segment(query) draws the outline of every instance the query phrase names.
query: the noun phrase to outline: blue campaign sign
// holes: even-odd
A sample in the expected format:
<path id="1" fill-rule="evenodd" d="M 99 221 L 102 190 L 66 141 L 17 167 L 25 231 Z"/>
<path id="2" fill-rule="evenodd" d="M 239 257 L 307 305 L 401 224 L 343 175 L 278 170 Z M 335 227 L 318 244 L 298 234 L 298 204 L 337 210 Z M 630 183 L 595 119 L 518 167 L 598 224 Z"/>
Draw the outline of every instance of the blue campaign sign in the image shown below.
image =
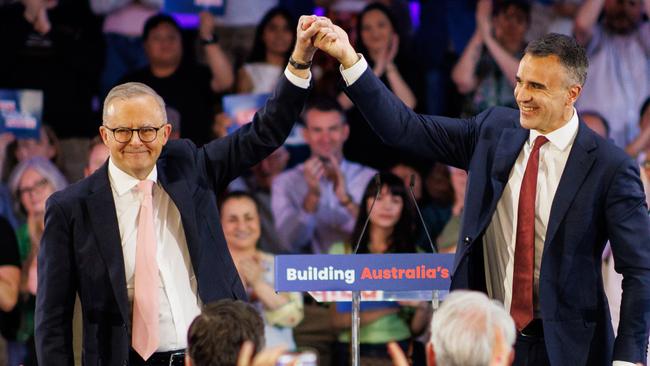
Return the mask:
<path id="1" fill-rule="evenodd" d="M 353 291 L 370 290 L 403 291 L 448 290 L 450 286 L 454 254 L 421 254 L 368 254 L 346 255 L 279 255 L 275 257 L 275 291 Z"/>
<path id="2" fill-rule="evenodd" d="M 0 133 L 7 132 L 11 132 L 19 139 L 36 139 L 40 138 L 40 128 L 42 116 L 43 104 L 43 92 L 40 90 L 16 89 L 0 89 Z"/>

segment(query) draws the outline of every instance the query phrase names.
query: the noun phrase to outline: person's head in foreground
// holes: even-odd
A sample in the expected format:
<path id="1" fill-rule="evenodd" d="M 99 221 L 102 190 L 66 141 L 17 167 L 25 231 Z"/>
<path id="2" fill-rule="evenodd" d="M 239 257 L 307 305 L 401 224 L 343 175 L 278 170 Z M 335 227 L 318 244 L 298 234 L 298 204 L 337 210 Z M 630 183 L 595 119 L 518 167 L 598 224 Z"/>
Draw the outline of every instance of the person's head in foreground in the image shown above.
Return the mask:
<path id="1" fill-rule="evenodd" d="M 508 313 L 499 302 L 489 299 L 484 293 L 467 291 L 454 291 L 448 296 L 438 310 L 434 312 L 431 323 L 431 339 L 427 347 L 428 366 L 475 366 L 510 365 L 514 359 L 514 351 L 513 347 L 516 339 L 516 332 L 514 322 Z"/>
<path id="2" fill-rule="evenodd" d="M 516 77 L 516 83 L 514 94 L 520 110 L 520 122 L 522 127 L 535 130 L 543 134 L 547 134 L 565 125 L 573 115 L 574 105 L 579 97 L 587 76 L 588 61 L 585 50 L 574 38 L 558 34 L 550 33 L 528 44 L 523 57 L 520 62 Z"/>
<path id="3" fill-rule="evenodd" d="M 243 301 L 237 300 L 224 299 L 205 305 L 200 315 L 193 320 L 188 330 L 187 347 L 185 362 L 186 366 L 236 366 L 241 346 L 246 340 L 253 343 L 255 352 L 259 352 L 264 344 L 264 323 L 256 309 Z"/>

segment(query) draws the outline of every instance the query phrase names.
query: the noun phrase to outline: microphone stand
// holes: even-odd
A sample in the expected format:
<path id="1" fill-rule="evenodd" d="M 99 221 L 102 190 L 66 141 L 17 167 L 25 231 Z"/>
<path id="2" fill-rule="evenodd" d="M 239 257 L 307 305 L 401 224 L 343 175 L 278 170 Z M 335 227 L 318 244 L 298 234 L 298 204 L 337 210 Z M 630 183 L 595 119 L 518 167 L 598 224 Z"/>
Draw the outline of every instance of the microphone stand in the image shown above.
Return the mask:
<path id="1" fill-rule="evenodd" d="M 411 174 L 410 178 L 409 187 L 410 196 L 412 200 L 416 209 L 423 228 L 433 253 L 438 253 L 437 249 L 432 240 L 425 222 L 415 196 L 414 193 L 415 178 L 415 174 Z M 432 306 L 435 311 L 438 308 L 440 303 L 439 294 L 439 290 L 432 290 Z"/>
<path id="2" fill-rule="evenodd" d="M 351 316 L 352 323 L 351 324 L 351 366 L 360 366 L 360 342 L 359 338 L 360 318 L 360 299 L 361 301 L 360 291 L 352 291 Z M 381 190 L 381 183 L 379 173 L 377 173 L 374 178 L 377 191 L 373 201 L 368 212 L 368 216 L 365 221 L 355 247 L 353 253 L 357 254 L 361 241 L 365 233 L 370 218 L 370 214 L 377 200 L 379 199 Z"/>

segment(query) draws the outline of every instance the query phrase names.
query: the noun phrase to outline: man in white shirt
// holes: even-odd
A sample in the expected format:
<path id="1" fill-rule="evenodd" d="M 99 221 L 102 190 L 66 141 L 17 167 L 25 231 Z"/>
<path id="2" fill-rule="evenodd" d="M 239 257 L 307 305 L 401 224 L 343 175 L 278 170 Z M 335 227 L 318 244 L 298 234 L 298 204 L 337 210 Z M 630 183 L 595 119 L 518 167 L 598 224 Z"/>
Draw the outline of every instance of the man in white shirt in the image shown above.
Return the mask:
<path id="1" fill-rule="evenodd" d="M 246 295 L 228 250 L 219 223 L 216 196 L 235 177 L 264 158 L 284 142 L 299 114 L 307 97 L 311 76 L 309 68 L 315 50 L 311 40 L 316 28 L 316 17 L 303 17 L 292 58 L 274 94 L 251 122 L 233 134 L 198 148 L 188 140 L 167 141 L 172 129 L 167 122 L 163 100 L 151 88 L 139 83 L 128 83 L 115 87 L 106 98 L 100 135 L 110 151 L 110 160 L 89 177 L 50 198 L 47 205 L 45 230 L 38 259 L 38 289 L 36 311 L 36 348 L 39 365 L 73 365 L 71 324 L 75 292 L 79 294 L 83 311 L 83 363 L 91 365 L 182 365 L 188 326 L 203 304 L 223 298 L 245 299 Z"/>
<path id="2" fill-rule="evenodd" d="M 503 302 L 515 321 L 518 332 L 514 365 L 628 365 L 645 361 L 650 323 L 650 222 L 637 166 L 625 153 L 578 121 L 574 106 L 583 89 L 588 63 L 585 50 L 571 37 L 549 34 L 529 44 L 517 70 L 515 95 L 520 111 L 495 106 L 467 120 L 416 114 L 392 95 L 368 69 L 366 61 L 352 48 L 344 31 L 332 23 L 321 29 L 316 46 L 338 59 L 346 85 L 345 91 L 377 133 L 389 145 L 468 171 L 468 183 L 460 237 L 451 289 L 468 288 L 486 292 L 489 296 Z M 620 326 L 615 341 L 602 281 L 601 254 L 608 239 L 611 244 L 618 270 L 624 276 Z M 387 121 L 385 115 L 396 116 Z"/>

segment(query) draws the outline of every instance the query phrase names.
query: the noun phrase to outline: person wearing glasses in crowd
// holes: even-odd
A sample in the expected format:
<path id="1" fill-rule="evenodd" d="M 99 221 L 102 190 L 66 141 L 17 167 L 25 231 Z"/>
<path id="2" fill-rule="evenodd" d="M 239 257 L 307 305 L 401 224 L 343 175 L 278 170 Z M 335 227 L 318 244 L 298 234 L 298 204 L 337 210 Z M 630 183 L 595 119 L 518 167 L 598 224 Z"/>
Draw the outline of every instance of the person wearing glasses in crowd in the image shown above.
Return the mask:
<path id="1" fill-rule="evenodd" d="M 33 348 L 34 336 L 34 318 L 36 285 L 36 260 L 39 250 L 39 245 L 43 233 L 45 204 L 50 195 L 66 187 L 67 183 L 63 175 L 55 165 L 44 157 L 33 157 L 20 163 L 14 168 L 9 180 L 9 188 L 16 204 L 17 214 L 26 220 L 16 231 L 21 265 L 22 268 L 17 305 L 6 319 L 12 329 L 5 335 L 8 339 L 9 366 L 22 364 L 29 365 L 35 364 Z"/>
<path id="2" fill-rule="evenodd" d="M 285 140 L 298 117 L 309 91 L 311 75 L 309 69 L 315 50 L 311 41 L 322 19 L 309 16 L 300 18 L 296 44 L 289 63 L 273 94 L 253 120 L 234 133 L 198 148 L 189 140 L 169 140 L 172 127 L 167 122 L 164 101 L 152 88 L 140 83 L 126 83 L 111 89 L 104 102 L 103 123 L 99 131 L 111 154 L 108 162 L 84 180 L 50 197 L 47 204 L 45 226 L 38 262 L 39 282 L 36 307 L 36 349 L 39 365 L 69 365 L 73 363 L 71 327 L 75 292 L 79 295 L 83 312 L 83 364 L 117 365 L 182 365 L 187 343 L 187 329 L 204 304 L 224 298 L 246 300 L 247 296 L 226 244 L 219 217 L 216 193 L 224 190 L 230 181 L 277 149 Z"/>

